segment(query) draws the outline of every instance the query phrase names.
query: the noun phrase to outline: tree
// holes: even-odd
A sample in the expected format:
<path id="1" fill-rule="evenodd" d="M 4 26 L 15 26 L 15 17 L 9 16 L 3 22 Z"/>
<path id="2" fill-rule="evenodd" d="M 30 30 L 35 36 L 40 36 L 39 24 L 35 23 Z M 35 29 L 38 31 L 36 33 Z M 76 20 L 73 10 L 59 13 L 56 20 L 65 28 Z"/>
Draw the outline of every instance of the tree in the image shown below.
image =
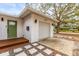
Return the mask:
<path id="1" fill-rule="evenodd" d="M 57 33 L 59 33 L 60 26 L 63 22 L 63 21 L 67 19 L 71 20 L 74 19 L 75 15 L 76 17 L 75 13 L 76 9 L 77 11 L 76 6 L 76 4 L 72 4 L 71 3 L 67 4 L 53 4 L 54 11 L 53 9 L 55 17 L 55 19 L 59 21 L 57 24 L 57 28 L 56 26 L 57 30 Z"/>
<path id="2" fill-rule="evenodd" d="M 44 9 L 46 8 L 46 10 L 45 10 L 46 13 L 46 10 L 48 11 L 51 11 L 52 14 L 51 14 L 51 16 L 54 19 L 60 21 L 57 23 L 57 26 L 56 25 L 57 33 L 59 33 L 60 26 L 64 22 L 64 20 L 69 19 L 69 20 L 74 20 L 75 16 L 79 15 L 78 11 L 79 12 L 79 5 L 74 3 L 54 3 L 54 4 L 44 4 L 45 6 L 50 6 L 47 8 L 45 7 Z M 42 6 L 41 6 L 42 7 Z M 42 9 L 43 9 L 43 8 Z"/>

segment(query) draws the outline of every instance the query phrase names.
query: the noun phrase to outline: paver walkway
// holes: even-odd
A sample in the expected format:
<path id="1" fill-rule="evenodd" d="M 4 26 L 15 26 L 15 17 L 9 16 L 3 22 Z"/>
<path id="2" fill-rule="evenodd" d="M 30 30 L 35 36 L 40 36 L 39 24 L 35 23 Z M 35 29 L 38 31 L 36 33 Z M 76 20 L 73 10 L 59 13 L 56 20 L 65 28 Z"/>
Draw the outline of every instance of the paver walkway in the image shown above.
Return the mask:
<path id="1" fill-rule="evenodd" d="M 46 46 L 36 42 L 34 43 L 29 43 L 29 44 L 22 47 L 20 47 L 16 49 L 13 50 L 15 51 L 8 51 L 4 53 L 1 53 L 0 56 L 13 56 L 11 55 L 16 56 L 61 56 L 65 55 L 57 51 Z"/>

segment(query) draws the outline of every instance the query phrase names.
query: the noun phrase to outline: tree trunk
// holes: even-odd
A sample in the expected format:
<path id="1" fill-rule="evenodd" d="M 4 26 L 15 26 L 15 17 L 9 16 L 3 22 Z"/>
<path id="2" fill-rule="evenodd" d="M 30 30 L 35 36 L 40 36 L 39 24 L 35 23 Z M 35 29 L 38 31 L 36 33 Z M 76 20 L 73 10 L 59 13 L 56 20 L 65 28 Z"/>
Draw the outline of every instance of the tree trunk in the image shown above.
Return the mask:
<path id="1" fill-rule="evenodd" d="M 60 22 L 58 22 L 57 25 L 56 29 L 56 33 L 59 33 L 60 27 Z"/>

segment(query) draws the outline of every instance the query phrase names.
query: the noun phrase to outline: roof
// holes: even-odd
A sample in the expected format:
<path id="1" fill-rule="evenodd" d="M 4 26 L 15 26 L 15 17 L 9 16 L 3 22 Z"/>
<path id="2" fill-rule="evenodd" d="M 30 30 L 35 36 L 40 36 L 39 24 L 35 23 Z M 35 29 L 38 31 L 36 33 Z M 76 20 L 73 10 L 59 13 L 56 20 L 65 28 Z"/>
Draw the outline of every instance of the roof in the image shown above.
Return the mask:
<path id="1" fill-rule="evenodd" d="M 0 12 L 0 15 L 5 16 L 13 17 L 18 18 L 18 16 L 12 15 L 7 14 L 9 13 L 4 13 Z"/>
<path id="2" fill-rule="evenodd" d="M 53 21 L 58 22 L 58 21 L 51 18 L 50 16 L 46 15 L 43 13 L 34 9 L 29 7 L 27 8 L 25 7 L 22 12 L 18 15 L 17 16 L 11 15 L 4 13 L 0 13 L 0 15 L 4 15 L 12 17 L 17 17 L 17 18 L 21 17 L 22 18 L 30 13 L 34 13 L 41 16 L 49 19 Z"/>
<path id="3" fill-rule="evenodd" d="M 19 16 L 19 17 L 23 17 L 29 14 L 30 13 L 34 13 L 41 16 L 49 19 L 53 21 L 58 22 L 58 21 L 51 18 L 50 16 L 46 15 L 43 13 L 34 9 L 29 7 L 30 8 L 24 8 L 24 9 Z"/>

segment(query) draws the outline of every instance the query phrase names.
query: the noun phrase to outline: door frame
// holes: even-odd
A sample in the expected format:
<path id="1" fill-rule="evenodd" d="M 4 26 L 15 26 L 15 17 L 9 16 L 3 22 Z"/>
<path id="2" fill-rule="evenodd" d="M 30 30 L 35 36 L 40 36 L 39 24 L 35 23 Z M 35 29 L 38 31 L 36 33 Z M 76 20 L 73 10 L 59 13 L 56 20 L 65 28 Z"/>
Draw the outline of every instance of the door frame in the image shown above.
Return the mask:
<path id="1" fill-rule="evenodd" d="M 15 22 L 16 24 L 16 37 L 12 37 L 15 38 L 17 37 L 17 21 L 13 20 L 7 20 L 7 38 L 9 38 L 9 21 Z"/>

